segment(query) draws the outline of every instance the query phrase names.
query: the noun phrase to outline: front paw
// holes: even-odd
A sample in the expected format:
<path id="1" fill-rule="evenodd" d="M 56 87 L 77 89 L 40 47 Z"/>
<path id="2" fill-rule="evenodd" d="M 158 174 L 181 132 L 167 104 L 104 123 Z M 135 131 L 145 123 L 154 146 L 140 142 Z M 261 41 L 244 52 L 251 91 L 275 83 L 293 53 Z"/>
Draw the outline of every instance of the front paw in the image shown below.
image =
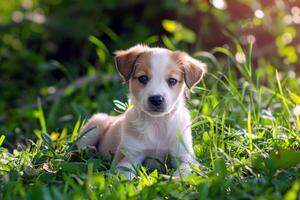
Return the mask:
<path id="1" fill-rule="evenodd" d="M 192 170 L 189 163 L 182 163 L 178 168 L 173 174 L 173 177 L 176 178 L 184 178 L 191 174 L 192 172 Z"/>
<path id="2" fill-rule="evenodd" d="M 132 180 L 137 177 L 136 176 L 134 173 L 127 171 L 120 171 L 120 174 L 124 176 L 127 180 Z"/>
<path id="3" fill-rule="evenodd" d="M 122 175 L 128 180 L 132 180 L 138 176 L 136 174 L 133 170 L 135 169 L 124 167 L 126 166 L 118 166 L 117 168 L 117 172 L 118 171 L 120 175 Z"/>
<path id="4" fill-rule="evenodd" d="M 191 173 L 190 169 L 189 171 L 185 170 L 178 170 L 178 169 L 173 173 L 173 177 L 176 178 L 185 178 L 191 174 Z"/>

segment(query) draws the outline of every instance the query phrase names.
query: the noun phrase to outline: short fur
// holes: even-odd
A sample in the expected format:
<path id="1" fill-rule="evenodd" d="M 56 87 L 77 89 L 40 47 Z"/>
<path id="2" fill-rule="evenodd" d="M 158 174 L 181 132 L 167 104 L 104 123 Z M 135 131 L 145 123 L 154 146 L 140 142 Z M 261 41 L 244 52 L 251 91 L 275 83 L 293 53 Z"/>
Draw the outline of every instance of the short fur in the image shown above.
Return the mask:
<path id="1" fill-rule="evenodd" d="M 78 140 L 78 147 L 82 148 L 89 145 L 94 145 L 98 144 L 98 152 L 103 156 L 115 155 L 113 162 L 120 171 L 129 179 L 134 178 L 133 173 L 122 170 L 125 167 L 132 169 L 137 166 L 147 157 L 151 157 L 163 160 L 167 154 L 172 156 L 179 164 L 175 175 L 179 175 L 180 171 L 183 175 L 187 175 L 190 171 L 189 163 L 196 163 L 193 149 L 191 131 L 190 125 L 191 121 L 189 113 L 185 105 L 184 89 L 186 85 L 190 89 L 194 87 L 204 76 L 206 69 L 206 64 L 194 59 L 184 52 L 176 51 L 172 51 L 162 48 L 153 48 L 143 45 L 137 45 L 127 50 L 115 52 L 115 61 L 117 69 L 125 82 L 129 82 L 130 98 L 134 107 L 127 110 L 124 114 L 114 117 L 102 113 L 96 114 L 89 120 L 81 132 L 85 132 L 92 127 L 97 127 L 89 131 L 82 137 Z M 149 97 L 156 95 L 163 97 L 163 102 L 159 111 L 155 110 L 149 101 Z M 145 85 L 138 78 L 142 76 L 147 76 L 148 80 Z M 171 78 L 178 80 L 175 85 L 170 85 L 168 81 Z"/>

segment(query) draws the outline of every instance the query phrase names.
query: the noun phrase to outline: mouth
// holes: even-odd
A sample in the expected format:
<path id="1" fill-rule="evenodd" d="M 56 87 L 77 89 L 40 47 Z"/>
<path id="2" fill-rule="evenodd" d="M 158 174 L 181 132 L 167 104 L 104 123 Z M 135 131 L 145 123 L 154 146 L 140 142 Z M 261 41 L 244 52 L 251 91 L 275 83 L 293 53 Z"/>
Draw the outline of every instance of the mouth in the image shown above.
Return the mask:
<path id="1" fill-rule="evenodd" d="M 160 117 L 166 115 L 168 112 L 164 109 L 166 108 L 160 107 L 150 107 L 148 108 L 144 111 L 144 112 L 149 115 L 153 117 Z"/>
<path id="2" fill-rule="evenodd" d="M 149 104 L 148 107 L 147 111 L 148 110 L 150 112 L 157 113 L 161 113 L 165 112 L 166 109 L 165 108 L 164 104 L 157 106 L 155 106 L 151 104 Z"/>
<path id="3" fill-rule="evenodd" d="M 148 108 L 149 112 L 160 113 L 165 111 L 165 109 L 161 107 L 151 107 L 149 110 Z"/>

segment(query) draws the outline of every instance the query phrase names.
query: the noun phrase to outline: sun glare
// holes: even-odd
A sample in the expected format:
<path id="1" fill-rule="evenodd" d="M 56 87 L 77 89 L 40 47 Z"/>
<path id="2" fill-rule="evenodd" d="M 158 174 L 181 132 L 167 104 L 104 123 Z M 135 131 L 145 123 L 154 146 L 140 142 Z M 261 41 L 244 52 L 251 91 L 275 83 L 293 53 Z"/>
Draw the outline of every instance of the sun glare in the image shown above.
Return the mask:
<path id="1" fill-rule="evenodd" d="M 225 1 L 223 0 L 211 0 L 211 2 L 215 8 L 223 10 L 227 8 L 227 5 Z"/>
<path id="2" fill-rule="evenodd" d="M 255 10 L 255 13 L 254 13 L 256 17 L 260 19 L 264 17 L 264 12 L 260 9 Z"/>

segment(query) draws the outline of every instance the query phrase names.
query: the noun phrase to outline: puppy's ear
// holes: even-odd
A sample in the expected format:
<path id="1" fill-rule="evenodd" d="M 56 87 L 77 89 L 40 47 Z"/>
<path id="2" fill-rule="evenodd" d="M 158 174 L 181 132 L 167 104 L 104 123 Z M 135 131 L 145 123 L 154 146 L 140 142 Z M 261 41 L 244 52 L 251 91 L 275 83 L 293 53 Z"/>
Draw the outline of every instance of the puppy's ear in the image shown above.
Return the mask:
<path id="1" fill-rule="evenodd" d="M 174 51 L 175 58 L 178 64 L 182 66 L 183 67 L 184 75 L 184 79 L 185 83 L 189 89 L 191 89 L 201 81 L 204 76 L 204 75 L 206 72 L 206 64 L 193 58 L 184 52 L 176 51 L 175 53 Z"/>
<path id="2" fill-rule="evenodd" d="M 135 46 L 130 48 L 130 49 L 118 51 L 115 52 L 115 64 L 118 71 L 121 76 L 124 80 L 124 81 L 128 81 L 131 77 L 131 76 L 134 71 L 135 64 L 138 59 L 142 53 L 146 51 L 149 47 L 144 45 L 137 45 Z"/>

